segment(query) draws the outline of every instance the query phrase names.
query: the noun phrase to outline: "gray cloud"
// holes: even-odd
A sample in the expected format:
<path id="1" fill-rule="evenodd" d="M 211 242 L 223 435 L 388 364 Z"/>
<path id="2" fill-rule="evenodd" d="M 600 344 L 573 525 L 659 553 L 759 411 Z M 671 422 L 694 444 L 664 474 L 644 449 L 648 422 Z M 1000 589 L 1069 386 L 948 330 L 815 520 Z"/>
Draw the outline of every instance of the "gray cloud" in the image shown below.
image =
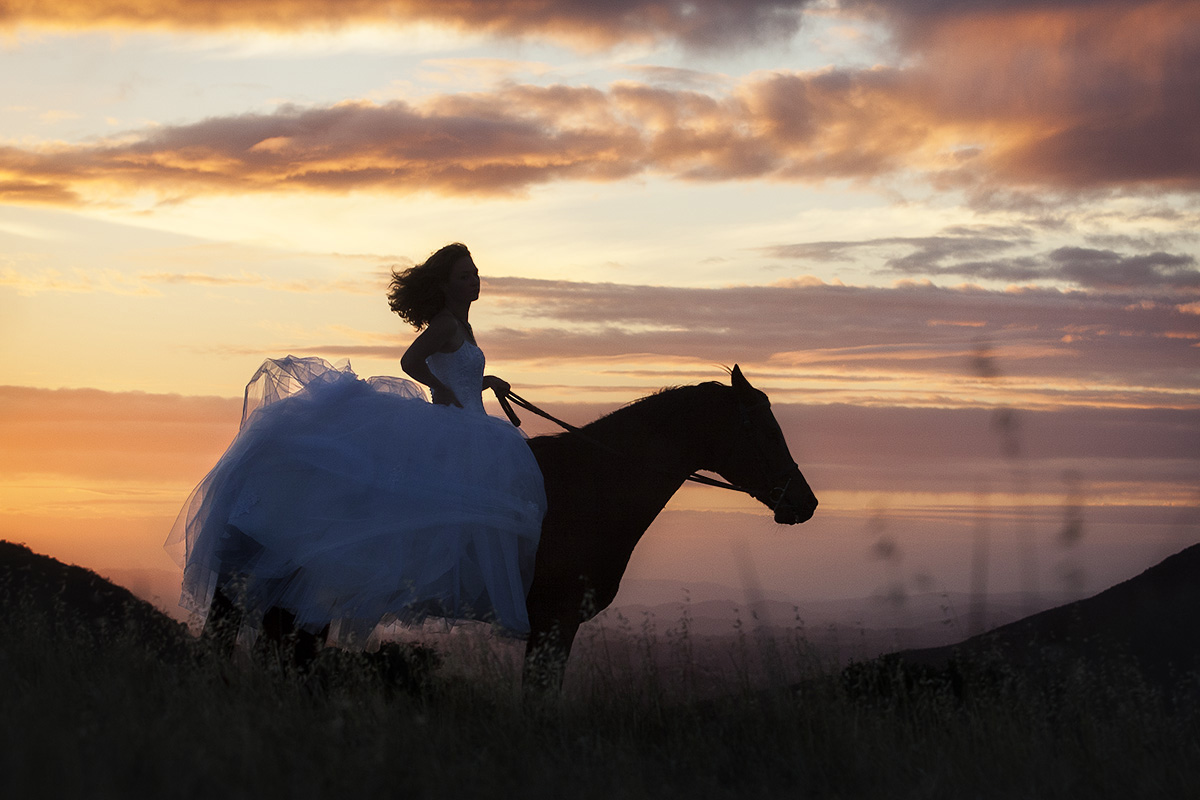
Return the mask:
<path id="1" fill-rule="evenodd" d="M 1075 247 L 1062 247 L 1040 256 L 1023 256 L 992 260 L 968 260 L 947 264 L 948 251 L 914 242 L 914 252 L 902 258 L 889 259 L 887 268 L 913 275 L 954 275 L 968 278 L 1015 282 L 1061 281 L 1087 289 L 1110 291 L 1165 291 L 1180 290 L 1192 292 L 1200 289 L 1200 274 L 1195 257 L 1189 254 L 1154 253 L 1126 255 L 1112 251 Z"/>
<path id="2" fill-rule="evenodd" d="M 951 275 L 974 279 L 1014 282 L 1058 281 L 1089 289 L 1112 291 L 1160 291 L 1200 289 L 1200 273 L 1195 256 L 1185 253 L 1156 252 L 1135 254 L 1073 246 L 1061 247 L 1047 253 L 1003 256 L 1004 252 L 1032 244 L 1031 230 L 1022 227 L 956 228 L 931 237 L 891 237 L 853 241 L 824 241 L 773 246 L 761 251 L 774 258 L 813 261 L 857 261 L 863 254 L 880 258 L 886 270 L 917 276 Z M 1145 243 L 1138 239 L 1123 236 L 1112 243 L 1134 246 Z M 1191 238 L 1186 235 L 1173 238 L 1175 242 Z"/>
<path id="3" fill-rule="evenodd" d="M 1187 254 L 1174 254 L 1158 252 L 1143 255 L 1127 256 L 1112 251 L 1075 247 L 1062 247 L 1050 253 L 1048 258 L 1064 276 L 1085 287 L 1122 290 L 1148 287 L 1178 289 L 1200 289 L 1200 274 L 1195 257 Z"/>

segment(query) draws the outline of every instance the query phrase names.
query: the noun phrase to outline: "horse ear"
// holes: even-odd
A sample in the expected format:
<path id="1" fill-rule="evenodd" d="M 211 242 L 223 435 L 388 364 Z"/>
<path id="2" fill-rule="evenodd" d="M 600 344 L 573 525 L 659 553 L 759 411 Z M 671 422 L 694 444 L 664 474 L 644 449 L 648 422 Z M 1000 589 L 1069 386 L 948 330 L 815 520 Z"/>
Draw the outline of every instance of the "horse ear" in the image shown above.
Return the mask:
<path id="1" fill-rule="evenodd" d="M 748 390 L 752 388 L 747 380 L 742 373 L 739 366 L 735 365 L 731 372 L 731 383 L 734 388 L 738 390 Z"/>

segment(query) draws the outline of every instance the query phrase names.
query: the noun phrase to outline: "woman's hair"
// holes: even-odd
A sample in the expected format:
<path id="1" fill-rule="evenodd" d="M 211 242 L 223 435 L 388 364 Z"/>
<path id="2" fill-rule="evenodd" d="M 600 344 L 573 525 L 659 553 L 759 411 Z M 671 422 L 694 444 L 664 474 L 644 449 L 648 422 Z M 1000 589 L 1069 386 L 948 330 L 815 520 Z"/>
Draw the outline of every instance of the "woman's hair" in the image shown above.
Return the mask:
<path id="1" fill-rule="evenodd" d="M 468 248 L 462 243 L 452 243 L 441 248 L 431 255 L 425 262 L 398 273 L 393 270 L 387 294 L 389 305 L 394 312 L 418 330 L 424 329 L 429 323 L 445 306 L 446 298 L 442 286 L 449 281 L 452 267 L 464 256 L 471 256 Z"/>

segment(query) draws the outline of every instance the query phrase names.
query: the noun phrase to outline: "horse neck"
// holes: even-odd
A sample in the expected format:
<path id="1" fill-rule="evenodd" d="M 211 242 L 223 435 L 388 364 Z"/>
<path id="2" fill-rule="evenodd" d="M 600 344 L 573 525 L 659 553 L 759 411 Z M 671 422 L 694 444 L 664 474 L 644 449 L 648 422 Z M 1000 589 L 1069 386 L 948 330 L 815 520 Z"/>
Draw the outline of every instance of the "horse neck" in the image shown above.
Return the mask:
<path id="1" fill-rule="evenodd" d="M 679 484 L 691 473 L 706 466 L 710 462 L 719 432 L 723 427 L 717 420 L 724 403 L 724 394 L 729 388 L 714 383 L 671 389 L 642 399 L 590 424 L 583 429 L 583 435 L 600 443 L 613 452 L 629 455 L 630 459 L 655 471 L 666 471 L 677 476 Z"/>
<path id="2" fill-rule="evenodd" d="M 712 388 L 688 387 L 648 397 L 594 422 L 578 432 L 535 438 L 529 442 L 543 472 L 548 503 L 547 525 L 571 528 L 571 542 L 605 541 L 607 563 L 623 568 L 637 542 L 691 472 L 706 465 L 714 447 L 714 431 L 728 428 L 715 422 L 723 404 Z M 619 570 L 610 588 L 615 594 Z"/>

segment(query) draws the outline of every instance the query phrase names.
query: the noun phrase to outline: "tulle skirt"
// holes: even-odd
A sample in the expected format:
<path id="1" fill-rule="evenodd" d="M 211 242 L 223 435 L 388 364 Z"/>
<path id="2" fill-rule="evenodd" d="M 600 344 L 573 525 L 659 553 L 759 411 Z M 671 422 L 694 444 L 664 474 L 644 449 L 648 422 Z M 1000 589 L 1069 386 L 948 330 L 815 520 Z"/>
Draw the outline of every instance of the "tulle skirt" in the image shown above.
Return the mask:
<path id="1" fill-rule="evenodd" d="M 284 391 L 263 400 L 261 386 L 249 386 L 243 427 L 229 449 L 189 498 L 166 546 L 181 551 L 184 574 L 181 604 L 203 616 L 217 588 L 247 609 L 252 620 L 274 606 L 293 613 L 298 625 L 313 632 L 331 624 L 336 638 L 360 643 L 381 621 L 417 622 L 427 616 L 491 621 L 507 634 L 522 635 L 530 630 L 525 604 L 546 505 L 541 472 L 522 434 L 504 420 L 457 408 L 429 404 L 415 385 L 398 379 L 359 380 L 347 367 L 340 371 L 317 359 L 293 359 Z M 307 368 L 296 381 L 296 362 Z M 249 407 L 256 391 L 262 407 Z"/>

